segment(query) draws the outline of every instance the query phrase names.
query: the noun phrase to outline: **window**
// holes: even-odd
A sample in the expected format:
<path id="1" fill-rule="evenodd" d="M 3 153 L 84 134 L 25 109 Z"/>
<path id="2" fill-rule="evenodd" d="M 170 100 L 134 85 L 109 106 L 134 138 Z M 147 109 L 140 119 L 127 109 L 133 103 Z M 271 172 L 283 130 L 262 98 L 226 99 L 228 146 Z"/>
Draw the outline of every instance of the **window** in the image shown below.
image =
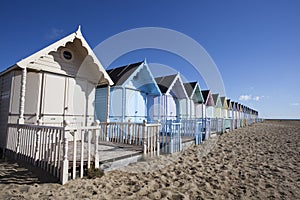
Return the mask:
<path id="1" fill-rule="evenodd" d="M 66 61 L 72 61 L 73 59 L 73 52 L 70 50 L 65 48 L 63 49 L 62 49 L 61 53 L 61 57 Z"/>

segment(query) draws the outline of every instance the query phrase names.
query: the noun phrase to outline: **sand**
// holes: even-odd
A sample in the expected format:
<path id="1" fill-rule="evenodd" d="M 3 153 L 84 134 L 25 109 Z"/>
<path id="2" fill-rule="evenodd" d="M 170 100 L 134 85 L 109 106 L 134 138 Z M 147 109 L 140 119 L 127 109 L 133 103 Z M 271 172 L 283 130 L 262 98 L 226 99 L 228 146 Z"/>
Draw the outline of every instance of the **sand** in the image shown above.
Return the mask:
<path id="1" fill-rule="evenodd" d="M 94 179 L 75 179 L 63 186 L 57 183 L 42 171 L 20 163 L 0 161 L 0 199 L 300 199 L 300 121 L 266 121 L 215 137 L 199 146 L 193 146 L 183 152 L 146 160 L 126 167 L 119 170 L 106 173 L 103 177 Z"/>

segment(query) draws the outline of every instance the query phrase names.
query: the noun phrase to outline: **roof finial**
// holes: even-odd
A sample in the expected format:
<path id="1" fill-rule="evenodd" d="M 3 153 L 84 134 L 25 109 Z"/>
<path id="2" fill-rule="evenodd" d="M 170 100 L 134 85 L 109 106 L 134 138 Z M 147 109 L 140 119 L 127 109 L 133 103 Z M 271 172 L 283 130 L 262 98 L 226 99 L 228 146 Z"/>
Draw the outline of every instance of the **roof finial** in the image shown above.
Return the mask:
<path id="1" fill-rule="evenodd" d="M 76 30 L 76 35 L 82 35 L 81 30 L 81 25 L 79 25 L 77 31 Z"/>

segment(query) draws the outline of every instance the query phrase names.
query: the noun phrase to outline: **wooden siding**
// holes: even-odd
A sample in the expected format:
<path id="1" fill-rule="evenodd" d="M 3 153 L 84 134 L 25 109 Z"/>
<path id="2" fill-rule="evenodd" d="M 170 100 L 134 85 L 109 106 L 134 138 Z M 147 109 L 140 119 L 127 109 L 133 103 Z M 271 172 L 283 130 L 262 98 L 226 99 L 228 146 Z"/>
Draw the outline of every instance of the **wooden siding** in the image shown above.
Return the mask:
<path id="1" fill-rule="evenodd" d="M 108 88 L 106 87 L 104 88 L 98 88 L 96 89 L 95 102 L 95 110 L 96 118 L 101 122 L 106 122 L 107 104 L 107 92 Z"/>
<path id="2" fill-rule="evenodd" d="M 147 109 L 146 94 L 138 90 L 126 89 L 126 102 L 125 121 L 137 122 L 142 123 L 144 119 L 145 121 L 147 118 Z"/>
<path id="3" fill-rule="evenodd" d="M 50 52 L 48 55 L 45 55 L 41 57 L 35 61 L 29 64 L 29 68 L 30 67 L 38 69 L 42 69 L 46 71 L 55 71 L 55 72 L 67 75 L 75 76 L 78 72 L 78 70 L 84 59 L 87 55 L 87 51 L 83 48 L 80 40 L 79 39 L 75 39 L 72 43 L 68 43 L 67 42 L 66 47 L 61 47 L 57 49 L 57 51 Z M 61 54 L 62 53 L 60 52 L 65 49 L 69 49 L 73 53 L 73 57 L 72 60 L 68 61 L 62 58 Z"/>
<path id="4" fill-rule="evenodd" d="M 57 125 L 61 126 L 64 120 L 68 120 L 72 124 L 82 125 L 87 124 L 91 124 L 94 120 L 95 85 L 88 81 L 77 78 L 77 79 L 69 77 L 53 74 L 42 72 L 28 72 L 27 77 L 25 101 L 25 108 L 24 117 L 25 123 L 32 124 L 36 124 L 40 118 L 41 123 L 47 125 Z M 10 111 L 9 123 L 17 123 L 19 116 L 19 103 L 20 99 L 21 77 L 20 71 L 13 71 L 12 85 L 10 107 L 9 105 Z"/>
<path id="5" fill-rule="evenodd" d="M 110 93 L 111 91 L 110 100 L 110 116 L 109 120 L 113 122 L 120 122 L 122 121 L 123 111 L 123 107 L 124 107 L 122 99 L 123 99 L 123 89 L 121 88 L 112 87 Z M 102 109 L 98 107 L 97 107 L 97 109 Z"/>
<path id="6" fill-rule="evenodd" d="M 0 77 L 0 146 L 1 148 L 5 148 L 6 144 L 7 128 L 8 117 L 11 92 L 11 87 L 13 71 L 8 73 Z"/>
<path id="7" fill-rule="evenodd" d="M 9 112 L 9 117 L 8 122 L 11 123 L 15 123 L 19 122 L 17 121 L 19 117 L 20 98 L 21 82 L 21 71 L 17 70 L 11 72 L 12 74 L 12 79 L 11 92 L 11 96 Z"/>

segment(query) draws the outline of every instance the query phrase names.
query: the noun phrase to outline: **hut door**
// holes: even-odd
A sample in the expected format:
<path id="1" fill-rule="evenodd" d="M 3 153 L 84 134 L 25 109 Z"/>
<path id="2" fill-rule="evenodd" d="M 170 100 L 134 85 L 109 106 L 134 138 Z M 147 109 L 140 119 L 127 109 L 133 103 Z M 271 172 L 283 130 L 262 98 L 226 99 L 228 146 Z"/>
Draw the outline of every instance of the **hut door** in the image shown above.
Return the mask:
<path id="1" fill-rule="evenodd" d="M 42 106 L 41 110 L 42 122 L 47 125 L 62 125 L 64 112 L 65 94 L 65 77 L 52 74 L 46 74 L 45 72 L 44 76 L 43 89 L 42 87 L 43 95 L 41 101 Z"/>
<path id="2" fill-rule="evenodd" d="M 92 122 L 94 118 L 94 105 L 95 87 L 94 85 L 85 80 L 79 79 L 69 78 L 68 77 L 66 90 L 67 90 L 66 94 L 67 94 L 65 102 L 65 118 L 69 120 L 71 124 L 75 124 L 78 126 L 83 126 L 90 125 Z"/>

